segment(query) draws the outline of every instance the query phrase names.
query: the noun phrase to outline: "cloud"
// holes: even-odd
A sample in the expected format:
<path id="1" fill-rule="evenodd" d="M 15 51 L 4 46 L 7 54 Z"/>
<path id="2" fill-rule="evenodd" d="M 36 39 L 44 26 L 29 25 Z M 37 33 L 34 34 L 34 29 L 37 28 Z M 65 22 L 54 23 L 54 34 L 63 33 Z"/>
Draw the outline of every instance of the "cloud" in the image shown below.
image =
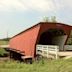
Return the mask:
<path id="1" fill-rule="evenodd" d="M 72 8 L 72 0 L 55 0 L 56 4 L 56 7 L 59 9 L 68 7 L 66 8 Z"/>
<path id="2" fill-rule="evenodd" d="M 13 10 L 11 11 L 15 10 L 24 11 L 34 9 L 32 10 L 43 11 L 51 11 L 55 9 L 54 4 L 52 0 L 0 0 L 0 11 L 8 11 Z"/>
<path id="3" fill-rule="evenodd" d="M 3 10 L 1 11 L 5 10 L 3 11 L 14 10 L 22 10 L 20 9 L 26 10 L 26 7 L 21 3 L 17 0 L 0 0 L 0 11 Z"/>
<path id="4" fill-rule="evenodd" d="M 72 0 L 0 0 L 0 11 L 23 11 L 34 10 L 43 12 L 46 11 L 44 12 L 49 11 L 54 11 L 65 7 L 70 8 L 72 8 L 72 3 L 71 5 L 72 1 Z"/>
<path id="5" fill-rule="evenodd" d="M 54 10 L 54 4 L 53 4 L 52 0 L 27 0 L 27 2 L 25 3 L 25 1 L 24 0 L 22 0 L 24 4 L 25 3 L 29 9 L 39 10 L 39 11 L 48 11 L 48 10 L 51 11 L 51 10 Z M 28 3 L 27 5 L 26 3 Z M 29 3 L 28 2 L 29 2 Z"/>

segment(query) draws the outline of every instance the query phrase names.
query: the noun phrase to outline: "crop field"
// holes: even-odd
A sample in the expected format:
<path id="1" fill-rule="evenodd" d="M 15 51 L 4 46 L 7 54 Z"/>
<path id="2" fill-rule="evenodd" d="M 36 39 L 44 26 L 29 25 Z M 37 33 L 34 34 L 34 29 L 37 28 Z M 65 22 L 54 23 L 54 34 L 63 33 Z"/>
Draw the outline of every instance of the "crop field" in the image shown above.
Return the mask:
<path id="1" fill-rule="evenodd" d="M 72 72 L 72 59 L 64 60 L 65 59 L 61 59 L 57 60 L 42 60 L 37 62 L 33 62 L 33 64 L 26 64 L 22 62 L 14 61 L 10 60 L 12 61 L 0 61 L 0 72 Z"/>

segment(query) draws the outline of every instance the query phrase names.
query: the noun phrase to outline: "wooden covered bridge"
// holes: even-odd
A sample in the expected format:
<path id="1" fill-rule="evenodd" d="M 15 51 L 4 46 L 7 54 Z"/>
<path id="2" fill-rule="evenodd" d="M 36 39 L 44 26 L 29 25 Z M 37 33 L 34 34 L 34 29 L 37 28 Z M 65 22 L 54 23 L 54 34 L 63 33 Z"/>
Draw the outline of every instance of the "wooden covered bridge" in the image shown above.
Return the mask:
<path id="1" fill-rule="evenodd" d="M 57 54 L 61 56 L 66 56 L 64 55 L 68 56 L 66 55 L 72 56 L 72 52 L 71 51 L 67 52 L 64 51 L 66 51 L 69 49 L 66 50 L 64 46 L 68 44 L 71 44 L 72 30 L 72 26 L 67 25 L 62 23 L 58 23 L 46 22 L 41 22 L 37 24 L 32 27 L 31 27 L 26 30 L 25 30 L 18 34 L 12 37 L 9 43 L 10 47 L 9 45 L 9 49 L 12 54 L 12 55 L 16 57 L 17 56 L 20 57 L 25 56 L 23 57 L 27 56 L 31 56 L 33 58 L 37 57 L 36 56 L 37 50 L 36 52 L 37 45 L 45 45 L 58 46 L 58 52 L 57 50 L 58 53 Z M 50 51 L 50 48 L 49 49 Z M 18 55 L 19 53 L 19 56 Z"/>

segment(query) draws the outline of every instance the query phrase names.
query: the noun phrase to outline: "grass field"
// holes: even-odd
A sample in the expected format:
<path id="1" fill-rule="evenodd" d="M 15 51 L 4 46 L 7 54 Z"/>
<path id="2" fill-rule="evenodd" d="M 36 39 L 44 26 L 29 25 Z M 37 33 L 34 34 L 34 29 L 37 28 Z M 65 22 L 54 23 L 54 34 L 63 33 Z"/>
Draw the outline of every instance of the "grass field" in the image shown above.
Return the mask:
<path id="1" fill-rule="evenodd" d="M 0 48 L 0 56 L 2 56 L 7 53 L 4 48 Z M 0 40 L 0 45 L 6 45 L 10 42 L 5 40 Z"/>
<path id="2" fill-rule="evenodd" d="M 0 45 L 6 45 L 10 42 L 9 41 L 0 40 Z"/>
<path id="3" fill-rule="evenodd" d="M 0 64 L 0 72 L 72 72 L 72 59 L 65 60 L 61 59 L 59 60 L 46 60 L 38 62 L 34 62 L 33 64 L 27 64 L 14 61 L 1 61 Z"/>

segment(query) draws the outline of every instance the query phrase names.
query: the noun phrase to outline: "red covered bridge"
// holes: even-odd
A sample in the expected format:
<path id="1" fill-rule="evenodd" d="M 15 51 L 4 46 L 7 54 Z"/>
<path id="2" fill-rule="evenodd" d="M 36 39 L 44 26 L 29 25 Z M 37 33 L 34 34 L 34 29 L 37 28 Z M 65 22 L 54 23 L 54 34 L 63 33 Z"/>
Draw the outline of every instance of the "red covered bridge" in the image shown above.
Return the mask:
<path id="1" fill-rule="evenodd" d="M 11 38 L 10 43 L 9 41 L 10 46 L 9 49 L 11 52 L 15 52 L 21 55 L 30 56 L 35 57 L 36 55 L 36 46 L 37 44 L 46 45 L 59 45 L 60 47 L 60 49 L 58 50 L 63 51 L 64 50 L 63 46 L 68 43 L 72 28 L 72 26 L 67 25 L 62 23 L 58 23 L 46 22 L 41 22 L 28 29 L 18 34 Z M 16 56 L 15 54 L 14 56 Z"/>

